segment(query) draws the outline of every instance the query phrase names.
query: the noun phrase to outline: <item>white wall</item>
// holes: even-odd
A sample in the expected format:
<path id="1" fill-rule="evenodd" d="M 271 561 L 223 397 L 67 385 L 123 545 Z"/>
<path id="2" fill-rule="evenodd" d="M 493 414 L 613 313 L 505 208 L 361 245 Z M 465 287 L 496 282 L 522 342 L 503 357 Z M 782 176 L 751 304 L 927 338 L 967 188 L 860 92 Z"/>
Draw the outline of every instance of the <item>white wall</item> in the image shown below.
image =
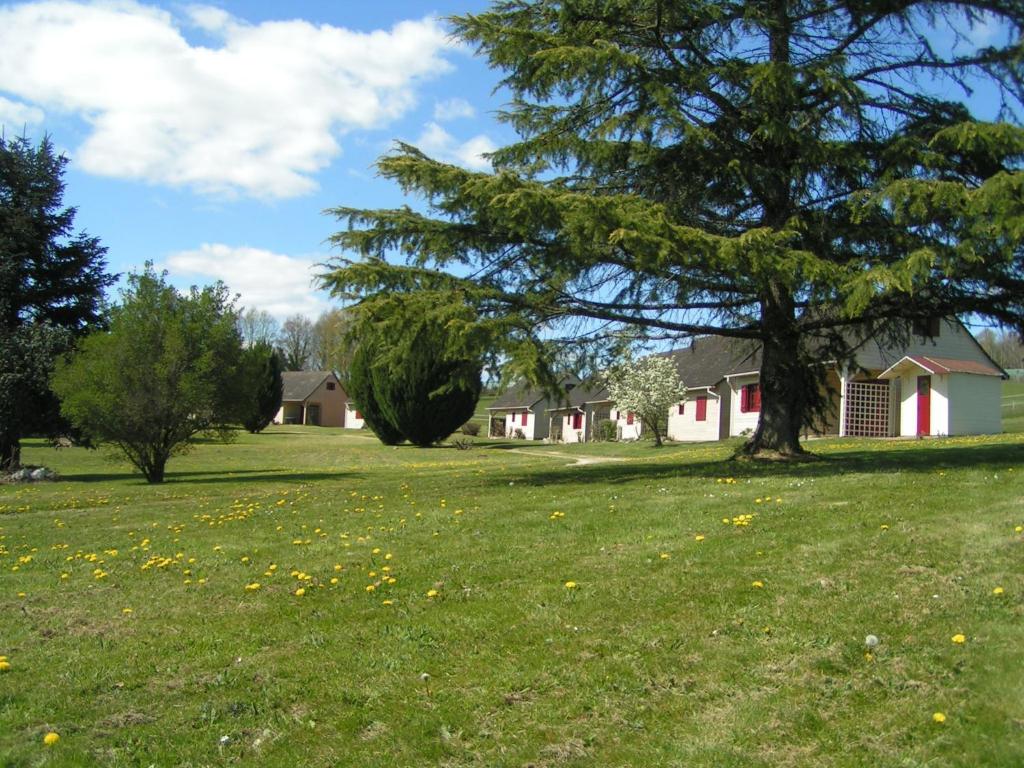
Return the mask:
<path id="1" fill-rule="evenodd" d="M 357 411 L 350 402 L 346 404 L 344 423 L 344 428 L 349 429 L 360 429 L 364 428 L 365 423 L 364 419 L 356 417 Z"/>
<path id="2" fill-rule="evenodd" d="M 988 362 L 988 359 L 972 336 L 957 322 L 942 320 L 939 324 L 939 336 L 935 338 L 921 337 L 911 335 L 905 348 L 897 349 L 881 350 L 878 344 L 873 341 L 867 342 L 857 353 L 856 358 L 859 365 L 871 370 L 884 370 L 897 362 L 905 356 L 921 355 L 925 356 L 982 362 Z"/>
<path id="3" fill-rule="evenodd" d="M 720 401 L 717 397 L 700 391 L 696 391 L 686 396 L 684 412 L 681 416 L 677 405 L 670 410 L 668 421 L 668 438 L 677 441 L 711 441 L 719 439 Z M 696 421 L 697 405 L 697 398 L 707 395 L 706 421 Z"/>
<path id="4" fill-rule="evenodd" d="M 1001 403 L 1002 381 L 999 377 L 961 374 L 949 374 L 949 434 L 961 435 L 982 434 L 997 434 L 1002 432 L 1001 413 Z"/>
<path id="5" fill-rule="evenodd" d="M 642 431 L 642 426 L 638 416 L 634 416 L 633 423 L 629 425 L 627 412 L 624 410 L 613 409 L 611 415 L 615 419 L 617 426 L 617 432 L 620 440 L 626 441 L 639 439 Z"/>
<path id="6" fill-rule="evenodd" d="M 541 439 L 547 435 L 546 420 L 544 424 L 544 428 L 538 430 L 538 418 L 537 414 L 527 411 L 526 425 L 522 425 L 522 419 L 523 411 L 506 413 L 505 422 L 505 433 L 506 437 L 511 438 L 515 435 L 516 430 L 520 430 L 527 440 Z M 545 420 L 548 418 L 545 414 L 542 418 Z"/>
<path id="7" fill-rule="evenodd" d="M 586 416 L 581 414 L 581 426 L 577 429 L 573 429 L 573 414 L 567 414 L 560 416 L 556 415 L 555 418 L 561 418 L 561 438 L 563 443 L 573 443 L 584 442 L 587 432 L 587 421 Z"/>
<path id="8" fill-rule="evenodd" d="M 729 378 L 728 383 L 731 393 L 730 403 L 731 407 L 730 420 L 730 436 L 739 436 L 746 430 L 754 431 L 757 427 L 760 415 L 759 411 L 743 413 L 740 409 L 741 403 L 741 389 L 745 385 L 757 382 L 760 378 L 756 373 L 742 376 Z"/>

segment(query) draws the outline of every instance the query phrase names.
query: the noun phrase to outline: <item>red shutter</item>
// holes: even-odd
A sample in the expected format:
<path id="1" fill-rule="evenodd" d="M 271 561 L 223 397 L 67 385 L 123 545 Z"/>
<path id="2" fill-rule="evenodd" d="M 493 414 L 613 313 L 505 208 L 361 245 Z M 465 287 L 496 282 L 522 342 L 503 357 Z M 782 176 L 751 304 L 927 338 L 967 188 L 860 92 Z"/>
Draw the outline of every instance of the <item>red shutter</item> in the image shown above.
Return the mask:
<path id="1" fill-rule="evenodd" d="M 521 425 L 526 427 L 528 418 L 528 413 L 524 411 L 521 416 Z"/>
<path id="2" fill-rule="evenodd" d="M 754 412 L 759 412 L 761 409 L 761 393 L 759 384 L 751 384 L 750 410 Z"/>
<path id="3" fill-rule="evenodd" d="M 695 421 L 706 421 L 707 417 L 707 396 L 699 396 L 696 400 L 696 410 Z"/>
<path id="4" fill-rule="evenodd" d="M 627 425 L 632 425 L 634 422 L 634 413 L 630 411 L 627 415 Z"/>
<path id="5" fill-rule="evenodd" d="M 361 413 L 358 409 L 355 412 L 355 418 L 360 420 L 363 418 Z"/>
<path id="6" fill-rule="evenodd" d="M 749 390 L 747 385 L 741 387 L 740 394 L 740 411 L 744 413 L 748 412 L 748 404 Z"/>
<path id="7" fill-rule="evenodd" d="M 580 413 L 576 413 L 572 415 L 572 429 L 578 430 L 582 428 L 582 421 L 583 415 Z"/>
<path id="8" fill-rule="evenodd" d="M 678 414 L 680 415 L 684 415 L 685 409 L 685 403 L 681 402 L 678 407 Z"/>

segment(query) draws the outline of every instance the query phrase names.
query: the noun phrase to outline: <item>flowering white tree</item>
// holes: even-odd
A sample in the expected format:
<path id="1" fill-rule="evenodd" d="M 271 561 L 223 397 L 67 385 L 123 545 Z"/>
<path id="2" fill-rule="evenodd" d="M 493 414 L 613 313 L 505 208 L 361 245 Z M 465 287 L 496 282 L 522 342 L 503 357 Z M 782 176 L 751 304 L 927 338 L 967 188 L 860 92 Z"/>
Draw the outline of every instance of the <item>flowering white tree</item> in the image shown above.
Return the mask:
<path id="1" fill-rule="evenodd" d="M 662 446 L 662 436 L 667 430 L 668 411 L 682 399 L 687 390 L 680 377 L 675 362 L 671 359 L 660 355 L 647 357 L 638 360 L 630 359 L 606 371 L 604 376 L 611 398 L 619 409 L 634 412 L 640 419 L 642 424 L 652 432 L 656 446 Z"/>

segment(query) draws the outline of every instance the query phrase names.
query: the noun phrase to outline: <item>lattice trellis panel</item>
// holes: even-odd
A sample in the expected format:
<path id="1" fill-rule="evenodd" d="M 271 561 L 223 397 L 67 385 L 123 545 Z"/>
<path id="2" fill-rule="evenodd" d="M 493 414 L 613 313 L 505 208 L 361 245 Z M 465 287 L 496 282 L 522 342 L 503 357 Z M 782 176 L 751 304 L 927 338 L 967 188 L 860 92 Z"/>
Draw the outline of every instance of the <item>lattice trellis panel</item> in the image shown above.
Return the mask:
<path id="1" fill-rule="evenodd" d="M 889 416 L 890 400 L 890 389 L 888 383 L 860 382 L 848 382 L 846 386 L 845 407 L 845 433 L 850 436 L 875 437 L 890 437 L 890 420 Z"/>

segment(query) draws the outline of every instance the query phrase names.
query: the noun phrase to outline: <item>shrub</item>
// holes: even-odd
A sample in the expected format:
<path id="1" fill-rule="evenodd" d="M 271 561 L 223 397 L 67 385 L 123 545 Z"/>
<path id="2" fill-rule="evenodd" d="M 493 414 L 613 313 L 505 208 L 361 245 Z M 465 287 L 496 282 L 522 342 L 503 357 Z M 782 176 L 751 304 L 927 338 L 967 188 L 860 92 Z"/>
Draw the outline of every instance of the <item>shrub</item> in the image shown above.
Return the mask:
<path id="1" fill-rule="evenodd" d="M 600 419 L 595 426 L 595 439 L 598 441 L 614 441 L 617 437 L 617 422 L 611 419 Z"/>
<path id="2" fill-rule="evenodd" d="M 479 434 L 481 427 L 479 423 L 473 422 L 466 422 L 461 428 L 462 434 L 469 436 L 476 436 Z"/>

